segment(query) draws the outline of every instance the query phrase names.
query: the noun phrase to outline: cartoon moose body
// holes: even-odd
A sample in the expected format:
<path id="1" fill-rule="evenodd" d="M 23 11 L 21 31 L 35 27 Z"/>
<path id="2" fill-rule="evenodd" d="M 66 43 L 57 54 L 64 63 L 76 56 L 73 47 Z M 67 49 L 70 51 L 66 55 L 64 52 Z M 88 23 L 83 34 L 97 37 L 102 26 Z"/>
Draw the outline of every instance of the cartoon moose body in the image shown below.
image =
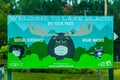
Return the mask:
<path id="1" fill-rule="evenodd" d="M 48 33 L 49 28 L 48 30 L 48 28 L 43 31 L 42 25 L 41 24 L 40 28 L 37 28 L 35 23 L 33 28 L 32 25 L 29 25 L 30 32 L 33 34 L 41 36 L 52 36 L 52 37 L 49 42 L 48 45 L 48 52 L 51 56 L 57 58 L 55 59 L 60 60 L 64 58 L 73 58 L 75 49 L 73 41 L 70 36 L 81 36 L 90 34 L 92 30 L 93 26 L 94 25 L 90 24 L 90 28 L 88 30 L 88 25 L 87 23 L 85 28 L 82 28 L 82 25 L 80 25 L 80 30 L 75 32 L 76 33 L 71 34 L 65 33 L 49 34 Z"/>

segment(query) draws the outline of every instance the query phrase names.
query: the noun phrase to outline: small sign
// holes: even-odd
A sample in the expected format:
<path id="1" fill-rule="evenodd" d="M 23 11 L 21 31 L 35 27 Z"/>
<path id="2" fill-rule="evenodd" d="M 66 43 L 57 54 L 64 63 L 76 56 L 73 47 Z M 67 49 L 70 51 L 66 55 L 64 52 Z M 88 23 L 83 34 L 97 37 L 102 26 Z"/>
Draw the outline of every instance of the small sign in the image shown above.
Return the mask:
<path id="1" fill-rule="evenodd" d="M 8 18 L 8 44 L 9 48 L 8 59 L 8 68 L 10 69 L 25 68 L 112 68 L 113 66 L 113 43 L 114 39 L 113 24 L 113 16 L 47 16 L 39 15 L 41 16 L 19 15 L 9 15 Z"/>
<path id="2" fill-rule="evenodd" d="M 118 37 L 118 36 L 114 31 L 114 39 L 115 41 Z"/>

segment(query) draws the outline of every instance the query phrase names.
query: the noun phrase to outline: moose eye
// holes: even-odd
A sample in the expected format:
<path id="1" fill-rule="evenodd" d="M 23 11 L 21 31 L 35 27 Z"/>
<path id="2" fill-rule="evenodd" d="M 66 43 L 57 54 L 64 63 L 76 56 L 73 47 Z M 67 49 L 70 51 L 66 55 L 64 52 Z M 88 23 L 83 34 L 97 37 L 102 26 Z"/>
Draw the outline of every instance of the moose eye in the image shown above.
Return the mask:
<path id="1" fill-rule="evenodd" d="M 64 39 L 63 38 L 62 43 L 66 43 L 66 40 Z"/>
<path id="2" fill-rule="evenodd" d="M 60 40 L 58 39 L 55 41 L 58 43 L 60 43 Z"/>

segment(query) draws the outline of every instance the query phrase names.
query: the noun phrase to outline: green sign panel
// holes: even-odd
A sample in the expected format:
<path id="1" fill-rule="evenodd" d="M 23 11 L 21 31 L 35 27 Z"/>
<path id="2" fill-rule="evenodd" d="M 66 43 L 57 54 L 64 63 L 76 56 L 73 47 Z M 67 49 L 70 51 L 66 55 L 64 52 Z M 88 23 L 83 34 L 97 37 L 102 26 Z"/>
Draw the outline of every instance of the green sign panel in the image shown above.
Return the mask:
<path id="1" fill-rule="evenodd" d="M 8 44 L 9 48 L 8 59 L 8 67 L 9 69 L 28 68 L 112 68 L 113 66 L 113 34 L 114 36 L 113 29 L 113 17 L 111 16 L 42 16 L 44 15 L 37 16 L 23 15 L 19 16 L 15 15 L 9 15 L 8 18 Z"/>

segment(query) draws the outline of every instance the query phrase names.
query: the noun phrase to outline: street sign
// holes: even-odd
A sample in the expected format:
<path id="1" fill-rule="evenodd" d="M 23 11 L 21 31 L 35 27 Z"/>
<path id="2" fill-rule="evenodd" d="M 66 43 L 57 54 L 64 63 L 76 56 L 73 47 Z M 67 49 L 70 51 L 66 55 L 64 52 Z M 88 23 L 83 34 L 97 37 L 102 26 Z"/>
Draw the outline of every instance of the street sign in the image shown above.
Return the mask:
<path id="1" fill-rule="evenodd" d="M 113 43 L 114 39 L 113 38 L 114 34 L 113 29 L 113 17 L 111 16 L 47 16 L 39 15 L 41 16 L 21 15 L 9 15 L 8 18 L 8 44 L 9 48 L 8 59 L 8 67 L 9 69 L 28 68 L 112 68 L 113 66 Z"/>

